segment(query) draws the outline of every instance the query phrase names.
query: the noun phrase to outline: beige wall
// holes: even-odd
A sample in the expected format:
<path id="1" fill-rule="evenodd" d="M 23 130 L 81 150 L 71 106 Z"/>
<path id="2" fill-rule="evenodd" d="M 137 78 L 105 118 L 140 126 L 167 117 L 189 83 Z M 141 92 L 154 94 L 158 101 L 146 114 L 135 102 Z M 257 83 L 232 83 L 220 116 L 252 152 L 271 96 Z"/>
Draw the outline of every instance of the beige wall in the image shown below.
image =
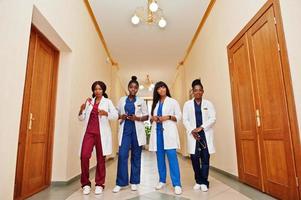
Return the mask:
<path id="1" fill-rule="evenodd" d="M 284 23 L 284 29 L 286 40 L 288 50 L 288 54 L 290 65 L 292 80 L 294 92 L 296 108 L 297 112 L 299 128 L 299 132 L 301 133 L 301 78 L 300 79 L 301 73 L 301 36 L 300 38 L 301 32 L 301 28 L 300 24 L 301 14 L 300 10 L 301 6 L 301 0 L 288 0 L 290 1 L 281 0 L 281 6 L 282 16 Z M 301 140 L 301 134 L 300 135 L 299 134 Z"/>
<path id="2" fill-rule="evenodd" d="M 125 96 L 126 94 L 126 92 L 122 86 L 122 85 L 118 75 L 117 77 L 118 71 L 118 66 L 113 66 L 112 71 L 112 80 L 111 84 L 112 90 L 111 88 L 112 93 L 110 95 L 111 100 L 113 101 L 114 105 L 117 105 L 119 101 L 120 97 Z M 111 121 L 111 125 L 113 136 L 113 152 L 111 156 L 109 157 L 114 157 L 118 151 L 119 144 L 118 143 L 118 138 L 119 122 L 117 121 L 113 121 L 112 123 Z"/>
<path id="3" fill-rule="evenodd" d="M 183 108 L 183 106 L 186 100 L 187 100 L 189 96 L 189 92 L 190 91 L 186 90 L 185 83 L 185 69 L 183 65 L 179 65 L 178 68 L 175 78 L 175 80 L 170 89 L 171 94 L 172 98 L 175 98 L 179 103 L 181 108 Z M 183 123 L 178 123 L 179 136 L 180 140 L 180 146 L 181 148 L 177 151 L 180 153 L 184 156 L 188 156 L 186 146 L 186 140 L 187 142 L 186 135 L 186 131 L 185 131 Z"/>
<path id="4" fill-rule="evenodd" d="M 0 199 L 12 199 L 13 191 L 16 159 L 19 125 L 23 93 L 25 71 L 27 54 L 26 55 L 29 38 L 31 11 L 31 7 L 24 1 L 20 2 L 17 5 L 11 1 L 0 1 L 0 40 L 1 45 L 0 52 L 0 64 L 1 70 L 0 89 L 1 93 L 0 106 L 0 118 L 1 122 L 0 131 L 0 153 L 1 157 L 0 166 L 1 166 L 0 175 L 1 180 L 0 185 Z"/>
<path id="5" fill-rule="evenodd" d="M 266 0 L 241 1 L 242 0 L 229 0 L 225 1 L 217 1 L 191 52 L 185 64 L 185 78 L 186 86 L 184 91 L 188 91 L 192 80 L 201 77 L 204 85 L 205 91 L 204 97 L 212 101 L 216 107 L 217 113 L 217 122 L 215 128 L 215 142 L 217 153 L 212 157 L 211 164 L 213 166 L 235 175 L 238 175 L 234 130 L 232 107 L 230 84 L 227 55 L 226 47 L 230 42 L 256 13 L 262 7 Z M 300 52 L 301 52 L 300 40 L 301 30 L 298 19 L 301 19 L 301 15 L 297 8 L 301 8 L 301 2 L 298 0 L 281 0 L 281 8 L 284 22 L 284 26 L 292 74 L 293 84 L 299 119 L 301 119 L 301 80 L 300 78 L 301 70 L 300 66 L 301 62 Z M 179 76 L 176 78 L 180 79 L 183 77 Z M 181 88 L 183 86 L 177 85 Z"/>
<path id="6" fill-rule="evenodd" d="M 28 44 L 32 17 L 33 6 L 35 5 L 36 7 L 49 23 L 55 31 L 49 34 L 57 34 L 65 43 L 69 47 L 71 51 L 62 53 L 60 58 L 58 84 L 56 119 L 54 141 L 53 168 L 52 181 L 65 181 L 79 174 L 80 170 L 79 159 L 78 155 L 80 140 L 82 132 L 82 124 L 77 120 L 77 116 L 80 104 L 91 94 L 90 86 L 94 80 L 103 80 L 111 90 L 111 77 L 112 69 L 110 65 L 106 63 L 106 55 L 94 27 L 83 1 L 68 1 L 54 0 L 50 1 L 34 0 L 20 1 L 16 0 L 4 1 L 0 1 L 0 60 L 1 74 L 0 85 L 1 97 L 0 102 L 1 108 L 0 145 L 1 165 L 0 176 L 0 200 L 12 199 L 13 194 L 17 149 L 24 83 L 27 59 Z M 115 92 L 109 91 L 109 95 Z"/>

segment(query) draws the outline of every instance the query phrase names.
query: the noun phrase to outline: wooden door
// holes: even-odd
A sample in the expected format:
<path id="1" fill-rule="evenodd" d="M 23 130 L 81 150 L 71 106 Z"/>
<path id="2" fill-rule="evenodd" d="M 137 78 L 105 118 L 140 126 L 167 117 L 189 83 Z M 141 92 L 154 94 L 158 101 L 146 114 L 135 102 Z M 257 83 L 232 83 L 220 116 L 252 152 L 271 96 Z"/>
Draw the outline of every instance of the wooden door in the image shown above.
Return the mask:
<path id="1" fill-rule="evenodd" d="M 239 178 L 242 182 L 247 183 L 259 189 L 262 189 L 262 181 L 261 168 L 259 154 L 259 149 L 258 134 L 256 126 L 255 110 L 256 110 L 253 90 L 254 86 L 252 78 L 252 74 L 247 36 L 245 34 L 229 51 L 230 62 L 230 67 L 233 103 L 234 115 L 235 119 L 236 141 L 238 157 Z"/>
<path id="2" fill-rule="evenodd" d="M 22 114 L 20 127 L 19 146 L 16 172 L 15 191 L 15 199 L 22 199 L 42 190 L 50 184 L 51 169 L 53 134 L 55 98 L 56 90 L 57 71 L 58 51 L 33 27 L 31 31 L 26 77 L 23 101 Z"/>
<path id="3" fill-rule="evenodd" d="M 291 136 L 287 106 L 285 87 L 283 77 L 279 43 L 275 24 L 273 6 L 266 11 L 266 12 L 250 29 L 247 34 L 249 40 L 251 56 L 251 62 L 253 67 L 256 84 L 255 92 L 257 101 L 256 104 L 259 114 L 260 119 L 259 132 L 261 152 L 262 170 L 265 192 L 282 199 L 297 199 L 297 193 L 296 173 L 294 161 Z"/>
<path id="4" fill-rule="evenodd" d="M 294 147 L 298 150 L 297 142 L 293 143 L 293 138 L 292 129 L 295 119 L 292 115 L 294 106 L 291 103 L 291 85 L 289 85 L 290 79 L 288 65 L 284 64 L 288 61 L 284 59 L 285 49 L 280 50 L 284 43 L 284 37 L 281 33 L 282 28 L 281 24 L 278 24 L 275 15 L 276 10 L 279 17 L 279 5 L 272 1 L 268 1 L 255 17 L 248 24 L 233 41 L 229 44 L 228 49 L 234 117 L 236 137 L 239 177 L 241 181 L 269 194 L 280 199 L 299 199 L 297 173 L 295 159 L 297 155 L 294 151 Z"/>

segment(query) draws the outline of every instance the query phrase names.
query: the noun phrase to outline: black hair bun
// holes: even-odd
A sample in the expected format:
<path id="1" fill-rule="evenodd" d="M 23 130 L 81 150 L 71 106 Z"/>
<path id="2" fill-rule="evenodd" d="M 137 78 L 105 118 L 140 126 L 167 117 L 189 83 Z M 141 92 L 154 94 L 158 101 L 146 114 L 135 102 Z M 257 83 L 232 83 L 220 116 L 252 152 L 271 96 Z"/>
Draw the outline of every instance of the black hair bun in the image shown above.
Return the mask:
<path id="1" fill-rule="evenodd" d="M 192 82 L 192 85 L 191 85 L 193 89 L 196 85 L 200 85 L 203 89 L 203 86 L 201 82 L 201 79 L 196 79 Z"/>
<path id="2" fill-rule="evenodd" d="M 133 81 L 137 81 L 137 77 L 136 76 L 132 76 L 131 79 Z"/>

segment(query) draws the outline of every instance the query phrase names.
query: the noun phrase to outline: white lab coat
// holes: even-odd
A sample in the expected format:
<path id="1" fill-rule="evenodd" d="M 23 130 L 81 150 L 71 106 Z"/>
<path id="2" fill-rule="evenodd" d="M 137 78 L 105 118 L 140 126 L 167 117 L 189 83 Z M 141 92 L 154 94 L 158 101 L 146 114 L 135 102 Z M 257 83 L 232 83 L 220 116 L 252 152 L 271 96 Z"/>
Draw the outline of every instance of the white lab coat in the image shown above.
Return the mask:
<path id="1" fill-rule="evenodd" d="M 180 107 L 178 103 L 175 99 L 168 97 L 167 96 L 165 100 L 164 100 L 162 112 L 162 116 L 171 115 L 171 116 L 175 116 L 177 120 L 177 122 L 170 120 L 164 121 L 163 124 L 163 128 L 164 148 L 165 150 L 172 149 L 179 149 L 180 147 L 180 143 L 178 131 L 177 124 L 181 119 L 181 111 Z M 157 123 L 153 121 L 152 125 L 150 139 L 149 150 L 152 151 L 157 151 Z M 153 115 L 157 117 L 157 112 L 159 104 L 159 102 L 158 102 L 154 110 Z"/>
<path id="2" fill-rule="evenodd" d="M 102 97 L 98 107 L 98 109 L 108 112 L 108 116 L 99 116 L 99 126 L 101 139 L 101 143 L 104 156 L 109 155 L 112 153 L 112 135 L 109 120 L 113 120 L 118 119 L 118 113 L 110 99 L 103 97 Z M 87 127 L 92 109 L 95 102 L 95 98 L 93 98 L 92 101 L 92 106 L 88 101 L 84 110 L 81 115 L 78 116 L 78 117 L 80 121 L 84 121 L 84 125 L 83 129 L 82 140 L 83 140 Z M 80 147 L 80 154 L 81 152 L 81 145 Z M 82 142 L 81 140 L 81 144 L 82 146 Z"/>
<path id="3" fill-rule="evenodd" d="M 147 106 L 144 100 L 144 99 L 141 98 L 136 96 L 136 100 L 134 104 L 135 106 L 135 114 L 137 117 L 141 117 L 149 115 Z M 146 143 L 146 135 L 144 123 L 145 122 L 135 121 L 135 125 L 137 137 L 138 142 L 139 146 L 145 145 Z M 128 96 L 125 96 L 120 98 L 117 108 L 119 116 L 120 115 L 126 114 L 125 112 L 125 108 L 126 100 Z M 118 136 L 119 142 L 119 146 L 121 146 L 122 139 L 123 135 L 124 126 L 125 122 L 120 120 L 119 132 Z"/>
<path id="4" fill-rule="evenodd" d="M 213 129 L 213 127 L 216 121 L 216 114 L 215 109 L 213 105 L 209 100 L 203 99 L 201 104 L 202 116 L 203 123 L 201 126 L 204 130 L 207 143 L 207 147 L 209 152 L 209 154 L 215 153 Z M 194 99 L 193 99 L 186 102 L 185 102 L 183 110 L 183 123 L 186 129 L 187 137 L 187 150 L 189 154 L 195 154 L 195 150 L 196 142 L 192 134 L 192 130 L 196 128 L 196 120 L 195 116 Z"/>

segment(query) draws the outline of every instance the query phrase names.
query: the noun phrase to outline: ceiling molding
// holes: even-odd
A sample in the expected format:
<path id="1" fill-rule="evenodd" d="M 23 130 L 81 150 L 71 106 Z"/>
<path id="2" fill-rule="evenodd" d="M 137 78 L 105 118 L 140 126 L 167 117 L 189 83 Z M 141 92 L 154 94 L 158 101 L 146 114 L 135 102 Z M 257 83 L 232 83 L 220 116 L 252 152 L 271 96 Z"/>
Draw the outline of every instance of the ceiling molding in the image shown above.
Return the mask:
<path id="1" fill-rule="evenodd" d="M 180 67 L 184 66 L 184 62 L 182 61 L 180 62 L 179 62 L 176 68 L 178 71 Z"/>
<path id="2" fill-rule="evenodd" d="M 209 16 L 212 9 L 216 1 L 217 0 L 211 0 L 206 10 L 204 15 L 201 20 L 195 33 L 189 45 L 187 50 L 186 51 L 185 55 L 182 61 L 179 62 L 179 65 L 183 65 L 186 61 L 196 41 L 204 25 L 205 24 L 208 17 Z"/>
<path id="3" fill-rule="evenodd" d="M 100 27 L 97 21 L 90 4 L 89 1 L 90 0 L 84 0 L 84 2 L 85 4 L 89 14 L 91 18 L 98 35 L 102 43 L 106 53 L 109 59 L 112 66 L 118 66 L 118 63 L 114 61 L 114 60 L 111 55 L 106 43 L 106 42 L 102 33 L 100 29 Z"/>
<path id="4" fill-rule="evenodd" d="M 119 64 L 117 63 L 112 63 L 112 67 L 115 67 L 118 71 L 120 69 L 119 66 Z"/>

